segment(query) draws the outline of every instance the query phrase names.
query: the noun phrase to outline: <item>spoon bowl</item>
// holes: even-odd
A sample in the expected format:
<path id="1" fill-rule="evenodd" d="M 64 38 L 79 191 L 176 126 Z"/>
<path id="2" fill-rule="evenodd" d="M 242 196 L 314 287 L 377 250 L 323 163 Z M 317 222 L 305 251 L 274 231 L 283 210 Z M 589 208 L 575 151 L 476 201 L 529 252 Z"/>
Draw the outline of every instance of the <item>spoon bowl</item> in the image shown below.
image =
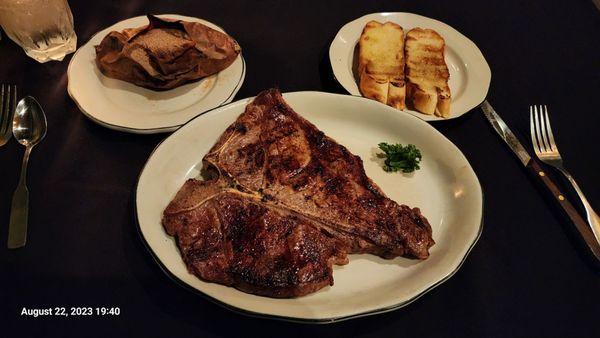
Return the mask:
<path id="1" fill-rule="evenodd" d="M 13 123 L 12 127 L 14 137 L 18 142 L 27 147 L 34 146 L 40 142 L 45 137 L 47 129 L 47 123 L 45 114 L 41 106 L 36 99 L 30 96 L 26 96 L 18 102 L 13 118 Z"/>

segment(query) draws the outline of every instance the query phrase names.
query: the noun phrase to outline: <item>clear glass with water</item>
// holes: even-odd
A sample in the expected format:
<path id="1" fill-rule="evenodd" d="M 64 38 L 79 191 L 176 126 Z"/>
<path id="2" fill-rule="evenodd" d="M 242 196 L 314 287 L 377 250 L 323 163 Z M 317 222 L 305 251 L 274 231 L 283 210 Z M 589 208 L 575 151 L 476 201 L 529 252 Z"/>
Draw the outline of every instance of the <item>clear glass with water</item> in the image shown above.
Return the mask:
<path id="1" fill-rule="evenodd" d="M 0 24 L 8 36 L 23 48 L 27 55 L 41 63 L 53 60 L 59 61 L 76 49 L 77 38 L 73 26 L 73 17 L 67 0 L 0 0 Z"/>

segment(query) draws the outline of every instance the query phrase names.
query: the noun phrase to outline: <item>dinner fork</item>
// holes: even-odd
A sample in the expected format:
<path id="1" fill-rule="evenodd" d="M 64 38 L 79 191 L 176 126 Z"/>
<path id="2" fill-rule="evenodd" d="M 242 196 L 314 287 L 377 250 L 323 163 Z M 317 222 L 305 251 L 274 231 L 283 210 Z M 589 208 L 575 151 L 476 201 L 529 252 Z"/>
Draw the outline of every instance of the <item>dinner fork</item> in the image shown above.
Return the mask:
<path id="1" fill-rule="evenodd" d="M 530 106 L 530 129 L 533 146 L 536 154 L 541 161 L 559 170 L 569 181 L 577 193 L 585 209 L 588 223 L 598 242 L 600 243 L 600 219 L 597 213 L 594 211 L 576 182 L 569 172 L 564 168 L 563 161 L 556 144 L 554 138 L 549 119 L 547 106 L 537 106 Z"/>
<path id="2" fill-rule="evenodd" d="M 15 110 L 17 98 L 17 89 L 15 85 L 9 85 L 1 84 L 0 97 L 0 146 L 5 145 L 10 139 L 12 135 L 12 117 Z"/>

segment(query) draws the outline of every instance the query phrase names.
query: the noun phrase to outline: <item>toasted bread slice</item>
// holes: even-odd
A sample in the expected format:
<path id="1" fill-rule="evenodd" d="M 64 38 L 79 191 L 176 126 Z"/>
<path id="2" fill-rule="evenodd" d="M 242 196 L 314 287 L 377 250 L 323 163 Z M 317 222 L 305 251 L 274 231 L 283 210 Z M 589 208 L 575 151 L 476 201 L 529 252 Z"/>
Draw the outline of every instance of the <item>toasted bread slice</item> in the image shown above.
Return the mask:
<path id="1" fill-rule="evenodd" d="M 427 114 L 440 116 L 445 118 L 450 115 L 450 109 L 451 93 L 448 85 L 449 73 L 444 56 L 445 43 L 443 38 L 434 30 L 428 29 L 414 28 L 407 33 L 405 45 L 407 93 L 407 101 L 412 107 L 421 112 Z"/>
<path id="2" fill-rule="evenodd" d="M 404 33 L 402 27 L 394 23 L 388 22 L 384 24 L 376 21 L 369 21 L 364 28 L 359 41 L 359 58 L 358 62 L 359 88 L 363 96 L 376 100 L 399 109 L 405 109 L 405 102 L 406 88 L 404 78 Z"/>

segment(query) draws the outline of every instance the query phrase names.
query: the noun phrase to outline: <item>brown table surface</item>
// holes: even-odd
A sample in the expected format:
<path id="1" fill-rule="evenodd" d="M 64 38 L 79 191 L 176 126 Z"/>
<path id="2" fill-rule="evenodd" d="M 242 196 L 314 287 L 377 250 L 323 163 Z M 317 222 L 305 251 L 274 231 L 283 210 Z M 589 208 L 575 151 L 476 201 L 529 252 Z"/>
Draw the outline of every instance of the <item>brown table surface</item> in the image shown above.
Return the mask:
<path id="1" fill-rule="evenodd" d="M 119 336 L 169 337 L 256 336 L 298 337 L 313 336 L 417 337 L 434 336 L 490 336 L 555 337 L 600 336 L 600 281 L 598 268 L 591 264 L 571 224 L 565 220 L 476 109 L 459 119 L 432 124 L 463 151 L 480 179 L 485 198 L 483 235 L 456 275 L 409 306 L 390 313 L 328 325 L 309 325 L 246 317 L 220 307 L 178 286 L 161 271 L 142 243 L 136 229 L 133 198 L 137 176 L 154 147 L 168 135 L 134 135 L 105 129 L 86 119 L 66 93 L 68 56 L 63 62 L 37 64 L 5 36 L 0 42 L 0 83 L 16 83 L 22 93 L 37 97 L 47 112 L 49 129 L 46 139 L 34 150 L 30 163 L 30 228 L 27 246 L 19 250 L 0 249 L 0 331 L 4 337 Z M 332 77 L 328 57 L 329 43 L 342 25 L 365 14 L 384 11 L 408 11 L 441 20 L 462 32 L 479 46 L 492 69 L 492 81 L 488 99 L 528 147 L 528 105 L 542 102 L 550 106 L 557 139 L 567 164 L 596 209 L 600 210 L 600 150 L 598 141 L 600 81 L 600 15 L 591 1 L 428 1 L 122 1 L 71 1 L 80 46 L 94 33 L 118 21 L 147 13 L 175 13 L 204 18 L 225 28 L 242 45 L 247 64 L 246 80 L 235 99 L 251 96 L 268 87 L 278 86 L 284 91 L 314 90 L 345 93 Z M 14 141 L 0 149 L 0 243 L 6 243 L 10 201 L 17 179 L 23 148 Z M 21 317 L 22 308 L 119 306 L 122 313 L 116 317 Z M 565 180 L 558 180 L 566 190 Z"/>

